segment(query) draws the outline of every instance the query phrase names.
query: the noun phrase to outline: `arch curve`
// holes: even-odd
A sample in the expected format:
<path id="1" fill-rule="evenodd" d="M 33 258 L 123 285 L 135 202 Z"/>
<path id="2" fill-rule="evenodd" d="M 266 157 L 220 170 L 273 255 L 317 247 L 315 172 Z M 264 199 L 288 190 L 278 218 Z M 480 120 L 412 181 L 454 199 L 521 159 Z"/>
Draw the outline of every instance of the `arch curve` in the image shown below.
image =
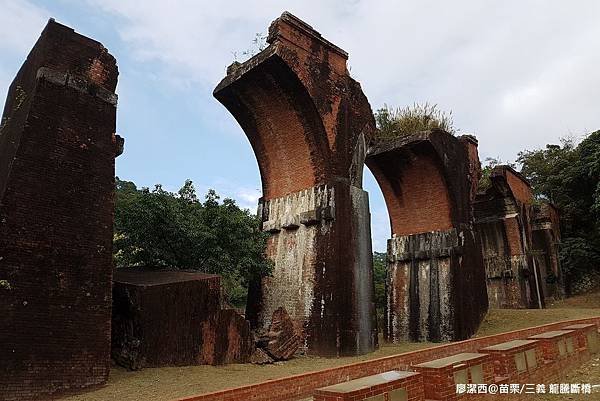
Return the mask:
<path id="1" fill-rule="evenodd" d="M 240 72 L 232 78 L 228 77 L 215 89 L 214 95 L 234 116 L 244 131 L 252 147 L 258 162 L 263 190 L 263 196 L 266 200 L 283 196 L 326 182 L 330 170 L 330 154 L 323 122 L 307 89 L 286 62 L 275 53 L 271 53 L 263 61 L 253 64 L 252 68 Z"/>

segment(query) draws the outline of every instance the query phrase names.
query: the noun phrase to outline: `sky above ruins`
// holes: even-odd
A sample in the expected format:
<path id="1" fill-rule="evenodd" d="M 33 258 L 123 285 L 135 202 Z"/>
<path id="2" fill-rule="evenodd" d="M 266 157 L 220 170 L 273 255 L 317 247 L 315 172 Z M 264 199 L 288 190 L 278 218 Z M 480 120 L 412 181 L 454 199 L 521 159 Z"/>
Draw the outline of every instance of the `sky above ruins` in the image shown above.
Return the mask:
<path id="1" fill-rule="evenodd" d="M 117 175 L 145 187 L 161 182 L 166 189 L 177 190 L 187 177 L 193 180 L 200 194 L 213 187 L 222 195 L 236 199 L 240 205 L 254 210 L 260 193 L 260 179 L 255 158 L 243 132 L 228 112 L 212 96 L 212 90 L 225 74 L 226 66 L 235 60 L 244 61 L 243 51 L 252 49 L 256 33 L 265 33 L 271 21 L 285 9 L 308 22 L 328 39 L 349 52 L 350 74 L 361 83 L 374 111 L 385 104 L 398 106 L 427 101 L 452 112 L 458 132 L 473 133 L 479 138 L 480 158 L 495 157 L 513 162 L 519 150 L 539 148 L 569 134 L 577 138 L 600 127 L 598 91 L 600 87 L 600 1 L 565 1 L 554 0 L 474 1 L 238 1 L 146 0 L 142 2 L 122 0 L 64 0 L 48 1 L 0 0 L 0 96 L 4 99 L 10 82 L 50 16 L 103 43 L 119 62 L 119 84 L 118 133 L 126 138 L 125 153 L 117 159 Z M 370 173 L 365 171 L 365 186 L 371 197 L 374 250 L 384 251 L 390 228 L 382 195 Z"/>

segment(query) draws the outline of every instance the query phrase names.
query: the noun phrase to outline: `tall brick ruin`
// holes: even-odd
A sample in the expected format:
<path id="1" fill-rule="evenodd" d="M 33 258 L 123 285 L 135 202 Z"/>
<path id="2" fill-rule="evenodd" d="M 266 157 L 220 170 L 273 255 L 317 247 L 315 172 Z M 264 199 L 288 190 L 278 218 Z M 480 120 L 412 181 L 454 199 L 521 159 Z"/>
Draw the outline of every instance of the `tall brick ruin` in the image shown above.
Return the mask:
<path id="1" fill-rule="evenodd" d="M 257 159 L 262 180 L 263 196 L 258 204 L 263 230 L 272 233 L 268 242 L 268 255 L 274 262 L 273 274 L 254 287 L 249 296 L 247 315 L 256 327 L 268 327 L 273 312 L 283 305 L 294 321 L 309 353 L 324 355 L 354 355 L 372 351 L 377 343 L 373 293 L 370 218 L 367 193 L 362 190 L 362 173 L 366 149 L 375 127 L 371 108 L 358 83 L 351 78 L 346 66 L 347 53 L 326 40 L 310 26 L 287 12 L 271 24 L 267 41 L 271 45 L 243 64 L 235 63 L 228 68 L 228 73 L 214 91 L 215 97 L 232 113 L 247 135 Z"/>
<path id="2" fill-rule="evenodd" d="M 392 238 L 388 240 L 386 289 L 387 303 L 385 313 L 384 337 L 389 341 L 438 341 L 466 339 L 476 331 L 488 307 L 483 263 L 479 239 L 474 232 L 472 203 L 475 196 L 480 170 L 476 139 L 471 136 L 456 137 L 442 130 L 432 130 L 398 138 L 374 142 L 369 148 L 366 163 L 380 185 L 387 206 L 391 224 Z"/>
<path id="3" fill-rule="evenodd" d="M 563 298 L 565 294 L 564 281 L 559 259 L 558 248 L 561 239 L 559 210 L 551 203 L 544 202 L 533 206 L 532 240 L 533 256 L 540 273 L 540 282 L 544 298 Z"/>
<path id="4" fill-rule="evenodd" d="M 477 195 L 475 206 L 476 227 L 482 242 L 490 306 L 497 308 L 521 308 L 538 307 L 538 289 L 543 303 L 543 294 L 541 290 L 541 278 L 533 272 L 538 271 L 532 258 L 532 217 L 533 195 L 529 182 L 519 173 L 509 166 L 497 166 L 490 172 L 491 186 L 484 192 Z"/>
<path id="5" fill-rule="evenodd" d="M 0 129 L 0 281 L 0 385 L 2 400 L 33 400 L 42 395 L 103 383 L 107 380 L 110 363 L 110 337 L 114 173 L 114 160 L 122 148 L 123 142 L 115 133 L 117 68 L 115 60 L 100 43 L 75 33 L 72 29 L 50 20 L 10 87 Z"/>

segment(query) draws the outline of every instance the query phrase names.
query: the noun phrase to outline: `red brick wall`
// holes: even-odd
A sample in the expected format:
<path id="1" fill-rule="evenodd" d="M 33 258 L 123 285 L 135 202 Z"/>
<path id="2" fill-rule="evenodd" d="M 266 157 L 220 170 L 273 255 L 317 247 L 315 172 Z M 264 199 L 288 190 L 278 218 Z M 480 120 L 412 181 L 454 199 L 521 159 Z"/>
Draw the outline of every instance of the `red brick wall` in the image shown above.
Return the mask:
<path id="1" fill-rule="evenodd" d="M 466 147 L 469 160 L 470 190 L 470 198 L 471 202 L 474 200 L 477 192 L 479 181 L 481 177 L 481 165 L 478 154 L 478 143 L 477 139 L 473 136 L 469 135 L 464 135 L 457 138 L 462 141 Z"/>
<path id="2" fill-rule="evenodd" d="M 481 357 L 474 359 L 457 363 L 458 367 L 451 365 L 439 368 L 425 367 L 416 367 L 415 369 L 423 375 L 425 386 L 425 398 L 435 400 L 446 400 L 450 401 L 457 400 L 461 395 L 457 394 L 454 373 L 460 370 L 467 369 L 477 365 L 481 365 L 484 383 L 491 383 L 493 379 L 494 368 L 489 355 L 481 355 Z M 474 383 L 470 372 L 468 372 L 468 383 L 481 384 L 479 383 Z"/>
<path id="3" fill-rule="evenodd" d="M 413 157 L 402 170 L 394 174 L 383 175 L 373 171 L 381 187 L 389 212 L 391 223 L 392 233 L 399 236 L 434 231 L 448 230 L 452 228 L 451 213 L 451 205 L 446 184 L 435 155 L 431 152 Z M 392 182 L 386 177 L 398 177 L 396 181 Z"/>
<path id="4" fill-rule="evenodd" d="M 509 256 L 521 255 L 523 254 L 522 233 L 519 223 L 516 217 L 512 217 L 504 219 L 504 225 L 507 241 L 509 248 Z"/>
<path id="5" fill-rule="evenodd" d="M 102 45 L 54 22 L 50 21 L 10 88 L 0 138 L 11 138 L 8 143 L 0 140 L 0 160 L 12 162 L 0 166 L 0 278 L 8 281 L 10 289 L 0 289 L 0 399 L 32 400 L 41 395 L 105 382 L 109 373 L 113 210 L 116 107 L 111 96 L 116 84 L 117 70 L 115 61 Z"/>
<path id="6" fill-rule="evenodd" d="M 267 201 L 319 185 L 330 183 L 332 179 L 347 178 L 350 171 L 355 169 L 351 181 L 361 182 L 364 153 L 357 158 L 355 153 L 363 139 L 367 144 L 375 128 L 374 119 L 369 104 L 358 83 L 351 78 L 346 68 L 347 53 L 326 40 L 307 24 L 286 12 L 271 24 L 267 41 L 271 45 L 258 55 L 242 65 L 232 66 L 227 75 L 214 91 L 215 97 L 224 104 L 239 122 L 251 143 L 259 165 L 263 189 L 263 196 Z"/>
<path id="7" fill-rule="evenodd" d="M 245 95 L 252 101 L 251 106 L 255 114 L 255 127 L 256 133 L 250 137 L 250 141 L 256 155 L 260 170 L 263 184 L 263 196 L 267 199 L 272 199 L 311 187 L 323 179 L 317 170 L 317 164 L 323 161 L 318 157 L 319 152 L 315 150 L 314 144 L 309 142 L 304 134 L 303 122 L 295 109 L 297 101 L 287 95 L 279 85 L 263 77 L 254 79 L 262 84 L 247 89 L 252 92 Z M 308 98 L 308 94 L 298 89 L 297 97 Z M 272 68 L 281 70 L 281 75 L 286 72 L 284 67 Z M 313 110 L 311 118 L 319 118 Z"/>
<path id="8" fill-rule="evenodd" d="M 313 372 L 306 373 L 278 379 L 271 380 L 256 384 L 188 397 L 181 398 L 176 401 L 241 401 L 249 399 L 256 401 L 268 401 L 273 399 L 273 395 L 277 394 L 277 401 L 286 401 L 299 400 L 310 397 L 315 389 L 357 378 L 392 370 L 405 370 L 412 365 L 464 352 L 475 352 L 484 347 L 516 339 L 524 339 L 530 336 L 547 331 L 560 329 L 569 324 L 582 323 L 594 323 L 600 326 L 600 317 L 554 323 L 485 337 L 446 344 L 417 351 L 400 354 Z M 548 371 L 548 378 L 539 380 L 548 382 L 554 375 L 558 376 L 561 369 L 567 366 L 565 362 L 562 366 L 548 365 L 554 371 Z M 542 368 L 538 372 L 545 372 Z"/>
<path id="9" fill-rule="evenodd" d="M 390 398 L 388 393 L 398 389 L 405 389 L 408 401 L 422 401 L 424 398 L 424 393 L 423 376 L 420 374 L 415 374 L 407 378 L 400 379 L 349 392 L 343 391 L 338 392 L 325 390 L 315 390 L 313 401 L 351 401 L 372 400 L 372 396 L 383 395 L 386 401 Z"/>
<path id="10" fill-rule="evenodd" d="M 514 196 L 519 203 L 530 205 L 533 201 L 533 195 L 530 187 L 527 182 L 507 169 L 506 172 L 506 176 L 507 182 Z"/>
<path id="11" fill-rule="evenodd" d="M 535 371 L 544 367 L 543 353 L 539 342 L 538 342 L 507 350 L 489 350 L 483 349 L 478 352 L 490 354 L 494 367 L 494 377 L 504 377 L 508 383 L 523 383 L 523 380 L 527 380 Z M 528 362 L 526 362 L 526 369 L 523 371 L 518 371 L 514 355 L 522 353 L 525 359 L 525 352 L 532 349 L 535 354 L 536 367 L 530 367 Z"/>

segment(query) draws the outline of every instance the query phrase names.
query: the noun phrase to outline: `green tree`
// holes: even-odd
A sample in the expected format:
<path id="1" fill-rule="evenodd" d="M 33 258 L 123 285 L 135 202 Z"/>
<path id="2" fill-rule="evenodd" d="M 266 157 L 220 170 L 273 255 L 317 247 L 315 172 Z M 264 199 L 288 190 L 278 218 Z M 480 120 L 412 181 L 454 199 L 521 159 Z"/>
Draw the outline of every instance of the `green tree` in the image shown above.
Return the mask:
<path id="1" fill-rule="evenodd" d="M 373 268 L 374 274 L 373 274 L 375 290 L 375 301 L 377 309 L 383 310 L 385 306 L 386 300 L 385 286 L 386 274 L 386 261 L 387 257 L 386 253 L 374 252 L 373 255 Z"/>
<path id="2" fill-rule="evenodd" d="M 522 166 L 521 172 L 530 180 L 536 198 L 548 200 L 558 206 L 561 214 L 561 223 L 562 239 L 560 247 L 560 256 L 568 292 L 571 283 L 590 273 L 600 273 L 600 219 L 600 130 L 587 136 L 577 147 L 573 139 L 563 139 L 560 145 L 547 145 L 545 149 L 520 152 L 517 160 Z"/>
<path id="3" fill-rule="evenodd" d="M 145 188 L 139 190 L 134 183 L 116 178 L 116 190 L 114 256 L 117 267 L 145 266 L 150 267 L 188 269 L 221 275 L 231 303 L 238 305 L 243 304 L 248 284 L 254 277 L 268 275 L 272 266 L 265 256 L 266 234 L 260 231 L 257 217 L 238 207 L 232 199 L 224 199 L 221 203 L 215 191 L 209 190 L 203 203 L 198 200 L 192 181 L 187 180 L 177 193 L 166 192 L 159 184 L 152 190 Z"/>

